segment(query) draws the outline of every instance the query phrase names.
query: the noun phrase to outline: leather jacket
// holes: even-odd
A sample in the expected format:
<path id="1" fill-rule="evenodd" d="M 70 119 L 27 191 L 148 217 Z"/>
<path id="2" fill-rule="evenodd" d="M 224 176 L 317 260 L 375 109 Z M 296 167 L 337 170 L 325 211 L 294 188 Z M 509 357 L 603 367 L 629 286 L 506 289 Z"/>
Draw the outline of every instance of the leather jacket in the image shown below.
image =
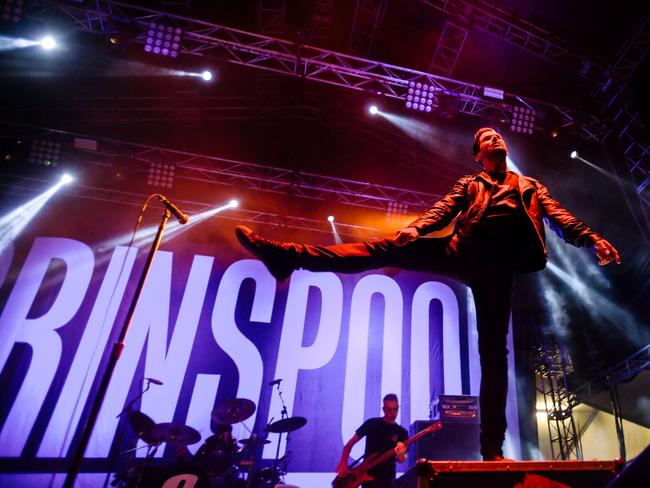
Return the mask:
<path id="1" fill-rule="evenodd" d="M 518 192 L 530 226 L 524 239 L 525 257 L 519 265 L 518 273 L 526 273 L 541 270 L 546 266 L 547 254 L 545 239 L 544 220 L 566 242 L 578 247 L 587 247 L 600 238 L 593 230 L 561 206 L 549 193 L 546 187 L 534 178 L 518 175 Z M 494 184 L 487 173 L 481 172 L 460 178 L 454 185 L 450 192 L 439 200 L 421 216 L 407 226 L 416 228 L 420 236 L 445 228 L 458 215 L 454 232 L 448 245 L 451 253 L 462 254 L 471 243 L 472 232 L 481 221 L 483 215 L 490 201 Z"/>

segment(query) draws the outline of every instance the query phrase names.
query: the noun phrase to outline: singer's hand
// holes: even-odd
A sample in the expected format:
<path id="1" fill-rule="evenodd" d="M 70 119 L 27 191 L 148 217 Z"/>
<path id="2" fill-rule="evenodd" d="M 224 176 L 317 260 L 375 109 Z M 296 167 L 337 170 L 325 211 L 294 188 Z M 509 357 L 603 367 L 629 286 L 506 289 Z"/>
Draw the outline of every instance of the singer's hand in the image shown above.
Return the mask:
<path id="1" fill-rule="evenodd" d="M 394 238 L 394 241 L 398 246 L 402 246 L 418 238 L 420 236 L 416 228 L 410 227 L 406 227 L 398 230 Z"/>
<path id="2" fill-rule="evenodd" d="M 621 259 L 619 254 L 615 247 L 605 239 L 600 238 L 596 241 L 593 246 L 596 253 L 599 259 L 598 265 L 603 266 L 615 260 L 617 264 L 621 264 Z"/>

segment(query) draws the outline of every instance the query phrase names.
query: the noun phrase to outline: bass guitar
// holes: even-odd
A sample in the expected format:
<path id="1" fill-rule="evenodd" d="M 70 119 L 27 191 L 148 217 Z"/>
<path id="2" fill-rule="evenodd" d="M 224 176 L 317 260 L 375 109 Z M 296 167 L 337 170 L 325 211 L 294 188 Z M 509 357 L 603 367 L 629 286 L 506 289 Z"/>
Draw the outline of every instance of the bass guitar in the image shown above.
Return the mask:
<path id="1" fill-rule="evenodd" d="M 380 455 L 375 453 L 366 458 L 360 465 L 352 469 L 344 476 L 339 475 L 332 481 L 332 488 L 356 488 L 367 481 L 371 481 L 372 477 L 368 473 L 369 470 L 388 459 L 395 454 L 393 448 Z M 437 421 L 402 443 L 407 446 L 426 435 L 434 432 L 442 428 L 442 423 Z"/>

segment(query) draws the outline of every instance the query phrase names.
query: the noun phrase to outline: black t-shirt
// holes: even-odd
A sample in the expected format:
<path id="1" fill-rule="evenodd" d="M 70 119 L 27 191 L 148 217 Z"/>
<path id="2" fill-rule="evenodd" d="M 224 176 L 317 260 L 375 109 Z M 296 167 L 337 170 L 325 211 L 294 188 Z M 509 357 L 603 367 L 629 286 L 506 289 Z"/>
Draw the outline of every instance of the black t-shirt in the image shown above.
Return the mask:
<path id="1" fill-rule="evenodd" d="M 360 437 L 367 437 L 366 442 L 365 453 L 366 459 L 373 453 L 381 455 L 395 447 L 398 442 L 402 442 L 408 439 L 408 432 L 397 423 L 391 424 L 385 422 L 382 417 L 367 419 L 355 433 Z M 395 478 L 395 471 L 396 461 L 393 455 L 390 458 L 379 464 L 369 471 L 370 475 L 377 479 L 386 479 L 391 480 Z"/>

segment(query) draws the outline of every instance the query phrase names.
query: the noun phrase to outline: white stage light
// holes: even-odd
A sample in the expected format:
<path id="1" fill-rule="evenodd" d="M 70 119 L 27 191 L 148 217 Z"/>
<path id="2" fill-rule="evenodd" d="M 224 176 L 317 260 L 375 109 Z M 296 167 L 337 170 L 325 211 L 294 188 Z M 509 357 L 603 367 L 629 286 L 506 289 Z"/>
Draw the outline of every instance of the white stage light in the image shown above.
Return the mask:
<path id="1" fill-rule="evenodd" d="M 51 50 L 55 48 L 56 47 L 56 43 L 55 39 L 50 36 L 47 36 L 42 39 L 40 43 L 42 48 L 46 50 Z"/>
<path id="2" fill-rule="evenodd" d="M 578 155 L 577 150 L 576 152 L 575 150 L 571 152 L 570 155 L 571 158 L 574 159 L 578 157 Z"/>
<path id="3" fill-rule="evenodd" d="M 213 77 L 212 73 L 210 71 L 206 70 L 204 70 L 201 74 L 202 79 L 205 81 L 211 81 Z"/>
<path id="4" fill-rule="evenodd" d="M 331 216 L 328 216 L 327 220 L 331 223 L 334 222 L 335 219 L 333 215 L 329 215 Z"/>
<path id="5" fill-rule="evenodd" d="M 371 105 L 369 108 L 369 113 L 372 115 L 376 115 L 378 112 L 379 111 L 377 106 L 375 105 Z"/>
<path id="6" fill-rule="evenodd" d="M 72 183 L 70 182 L 74 181 L 74 177 L 66 173 L 62 175 L 61 180 L 62 183 L 65 184 Z"/>
<path id="7" fill-rule="evenodd" d="M 234 199 L 229 202 L 229 206 L 232 208 L 235 208 L 239 206 L 239 201 Z"/>

